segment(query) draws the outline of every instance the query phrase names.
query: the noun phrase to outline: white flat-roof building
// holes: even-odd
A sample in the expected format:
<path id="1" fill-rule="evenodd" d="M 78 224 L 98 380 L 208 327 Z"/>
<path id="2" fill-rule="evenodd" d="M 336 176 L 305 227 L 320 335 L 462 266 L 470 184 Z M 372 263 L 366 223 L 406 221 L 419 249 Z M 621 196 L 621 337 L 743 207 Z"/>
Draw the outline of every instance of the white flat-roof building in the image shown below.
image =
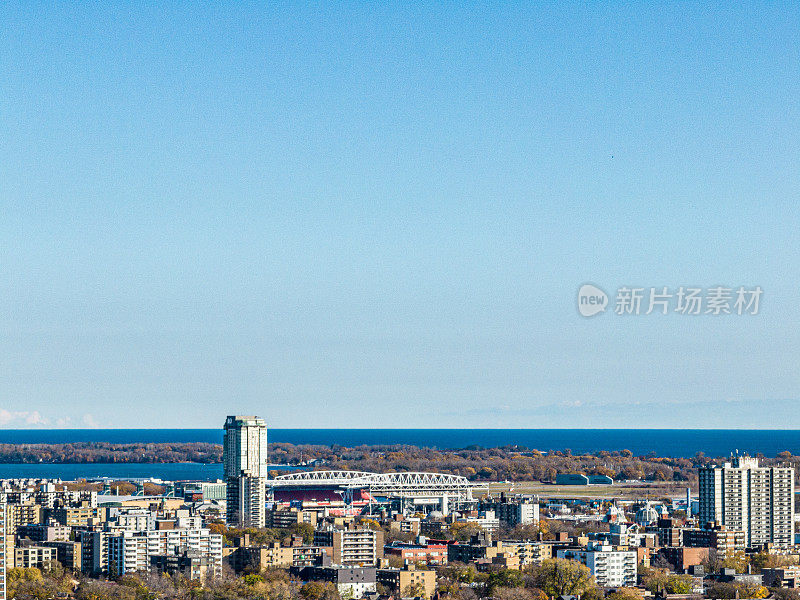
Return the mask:
<path id="1" fill-rule="evenodd" d="M 599 586 L 606 587 L 635 586 L 637 581 L 637 551 L 615 550 L 613 546 L 598 544 L 591 544 L 585 549 L 557 549 L 557 557 L 578 561 L 587 566 Z"/>

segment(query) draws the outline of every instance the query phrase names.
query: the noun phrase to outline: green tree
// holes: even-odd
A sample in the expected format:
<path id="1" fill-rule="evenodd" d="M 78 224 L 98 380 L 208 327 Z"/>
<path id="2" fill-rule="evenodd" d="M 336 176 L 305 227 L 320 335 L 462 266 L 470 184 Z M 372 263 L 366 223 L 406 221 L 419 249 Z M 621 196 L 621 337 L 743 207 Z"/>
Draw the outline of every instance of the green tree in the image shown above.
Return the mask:
<path id="1" fill-rule="evenodd" d="M 522 588 L 524 583 L 522 574 L 519 570 L 501 569 L 490 573 L 489 572 L 486 585 L 488 594 L 494 596 L 494 593 L 497 588 Z"/>
<path id="2" fill-rule="evenodd" d="M 251 587 L 264 582 L 264 578 L 259 574 L 252 573 L 244 576 L 243 580 L 245 584 Z"/>
<path id="3" fill-rule="evenodd" d="M 695 583 L 692 576 L 688 575 L 672 574 L 667 577 L 665 589 L 669 594 L 691 594 Z"/>

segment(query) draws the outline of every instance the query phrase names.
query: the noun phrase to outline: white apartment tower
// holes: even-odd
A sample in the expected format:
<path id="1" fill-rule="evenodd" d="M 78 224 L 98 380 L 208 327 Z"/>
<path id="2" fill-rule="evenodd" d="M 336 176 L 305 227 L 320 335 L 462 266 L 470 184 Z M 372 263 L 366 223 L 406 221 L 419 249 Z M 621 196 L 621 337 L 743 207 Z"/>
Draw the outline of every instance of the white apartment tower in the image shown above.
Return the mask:
<path id="1" fill-rule="evenodd" d="M 6 577 L 6 537 L 7 533 L 6 526 L 6 519 L 7 515 L 5 502 L 0 502 L 0 541 L 2 542 L 2 546 L 0 549 L 0 600 L 6 600 L 7 596 Z M 13 567 L 13 564 L 9 566 Z"/>
<path id="2" fill-rule="evenodd" d="M 265 482 L 268 474 L 267 449 L 267 428 L 263 419 L 253 416 L 228 416 L 224 426 L 223 459 L 227 506 L 226 521 L 229 526 L 264 528 L 266 521 L 265 505 L 266 499 Z"/>
<path id="3" fill-rule="evenodd" d="M 716 522 L 730 529 L 744 531 L 747 547 L 768 543 L 782 547 L 794 545 L 794 469 L 787 467 L 760 467 L 756 458 L 736 456 L 721 466 L 704 467 L 699 470 L 699 519 L 701 524 Z"/>

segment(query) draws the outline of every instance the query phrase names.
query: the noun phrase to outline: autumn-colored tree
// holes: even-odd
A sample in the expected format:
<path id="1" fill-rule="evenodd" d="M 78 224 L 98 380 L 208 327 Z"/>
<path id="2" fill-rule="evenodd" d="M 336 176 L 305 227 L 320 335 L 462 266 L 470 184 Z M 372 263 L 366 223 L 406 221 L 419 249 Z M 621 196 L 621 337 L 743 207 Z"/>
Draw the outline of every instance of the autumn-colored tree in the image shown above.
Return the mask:
<path id="1" fill-rule="evenodd" d="M 44 580 L 41 571 L 36 568 L 10 568 L 6 574 L 6 582 L 7 594 L 9 598 L 15 598 L 21 587 L 23 588 L 30 584 L 38 585 Z"/>
<path id="2" fill-rule="evenodd" d="M 638 590 L 626 587 L 622 587 L 607 595 L 605 600 L 642 600 L 642 594 Z"/>
<path id="3" fill-rule="evenodd" d="M 329 582 L 321 582 L 313 581 L 303 585 L 300 589 L 300 594 L 304 600 L 340 600 L 340 596 L 337 587 L 333 584 Z"/>
<path id="4" fill-rule="evenodd" d="M 527 588 L 531 598 L 531 600 L 548 600 L 547 594 L 543 590 L 533 587 L 535 588 Z"/>
<path id="5" fill-rule="evenodd" d="M 796 564 L 796 561 L 793 557 L 774 554 L 764 551 L 762 551 L 750 556 L 750 564 L 754 573 L 760 573 L 762 569 L 769 568 L 777 568 L 784 567 Z"/>
<path id="6" fill-rule="evenodd" d="M 735 598 L 758 599 L 763 599 L 768 597 L 770 593 L 766 587 L 756 584 L 741 582 L 717 582 L 707 587 L 706 594 L 708 598 L 726 600 Z"/>
<path id="7" fill-rule="evenodd" d="M 418 583 L 407 585 L 403 591 L 402 589 L 402 596 L 405 598 L 427 598 L 428 596 L 426 591 L 425 586 L 422 582 L 416 582 Z"/>
<path id="8" fill-rule="evenodd" d="M 294 523 L 288 527 L 287 532 L 291 535 L 301 535 L 304 543 L 309 545 L 313 543 L 315 527 L 309 523 Z"/>
<path id="9" fill-rule="evenodd" d="M 251 573 L 244 576 L 243 580 L 245 584 L 251 587 L 259 583 L 263 583 L 264 579 L 260 574 Z"/>
<path id="10" fill-rule="evenodd" d="M 545 592 L 548 596 L 581 595 L 594 585 L 594 580 L 588 568 L 579 562 L 558 558 L 545 560 L 533 570 L 534 581 L 537 587 Z"/>
<path id="11" fill-rule="evenodd" d="M 474 535 L 484 530 L 479 525 L 472 523 L 457 522 L 450 525 L 449 529 L 449 533 L 452 539 L 459 541 L 467 541 Z"/>
<path id="12" fill-rule="evenodd" d="M 777 600 L 800 600 L 800 591 L 796 588 L 776 588 L 772 590 L 773 597 Z"/>
<path id="13" fill-rule="evenodd" d="M 533 600 L 533 594 L 527 589 L 519 587 L 499 587 L 494 589 L 491 595 L 494 600 Z"/>
<path id="14" fill-rule="evenodd" d="M 136 592 L 132 587 L 124 586 L 112 583 L 91 579 L 87 579 L 82 581 L 75 592 L 75 596 L 76 600 L 136 600 Z"/>
<path id="15" fill-rule="evenodd" d="M 685 575 L 671 574 L 663 572 L 654 572 L 652 575 L 642 577 L 642 583 L 646 589 L 654 594 L 665 591 L 670 594 L 688 594 L 692 592 L 694 584 L 693 578 L 689 575 Z"/>
<path id="16" fill-rule="evenodd" d="M 729 556 L 714 549 L 710 549 L 707 556 L 701 563 L 707 573 L 718 573 L 720 569 L 727 568 L 735 569 L 735 573 L 744 573 L 747 571 L 748 561 L 743 551 L 738 551 Z"/>

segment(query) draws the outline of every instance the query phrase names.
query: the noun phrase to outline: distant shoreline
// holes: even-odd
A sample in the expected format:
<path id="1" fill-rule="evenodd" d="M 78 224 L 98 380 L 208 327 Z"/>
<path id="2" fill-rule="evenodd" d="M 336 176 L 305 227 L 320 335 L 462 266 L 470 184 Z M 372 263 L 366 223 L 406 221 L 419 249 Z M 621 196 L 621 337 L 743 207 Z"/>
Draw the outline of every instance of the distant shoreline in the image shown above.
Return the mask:
<path id="1" fill-rule="evenodd" d="M 708 456 L 723 457 L 737 451 L 774 457 L 784 450 L 800 456 L 800 430 L 684 429 L 436 429 L 287 429 L 269 428 L 268 439 L 271 444 L 315 445 L 348 447 L 402 445 L 443 449 L 484 448 L 516 446 L 545 452 L 571 450 L 574 454 L 627 450 L 638 456 L 653 454 L 658 456 L 691 458 L 700 452 Z M 223 441 L 220 429 L 58 429 L 0 430 L 0 445 L 92 443 L 128 444 L 132 443 L 149 444 L 159 443 L 178 444 L 201 443 L 219 445 Z"/>
<path id="2" fill-rule="evenodd" d="M 440 450 L 432 447 L 408 445 L 382 445 L 349 447 L 341 445 L 297 445 L 281 442 L 269 446 L 270 470 L 273 474 L 291 468 L 307 470 L 318 468 L 349 471 L 383 472 L 439 472 L 462 476 L 477 482 L 502 481 L 557 482 L 560 474 L 579 474 L 609 478 L 615 481 L 642 481 L 688 488 L 697 483 L 698 468 L 719 462 L 719 458 L 699 453 L 689 457 L 662 456 L 652 452 L 637 454 L 630 450 L 579 452 L 569 450 L 544 452 L 515 445 L 490 448 L 475 446 L 459 449 Z M 212 480 L 222 477 L 222 445 L 204 442 L 172 443 L 140 443 L 79 442 L 62 444 L 0 444 L 0 478 L 55 478 L 66 480 L 85 478 L 156 478 L 166 480 Z M 786 451 L 775 457 L 761 457 L 766 465 L 800 464 L 800 454 Z"/>

